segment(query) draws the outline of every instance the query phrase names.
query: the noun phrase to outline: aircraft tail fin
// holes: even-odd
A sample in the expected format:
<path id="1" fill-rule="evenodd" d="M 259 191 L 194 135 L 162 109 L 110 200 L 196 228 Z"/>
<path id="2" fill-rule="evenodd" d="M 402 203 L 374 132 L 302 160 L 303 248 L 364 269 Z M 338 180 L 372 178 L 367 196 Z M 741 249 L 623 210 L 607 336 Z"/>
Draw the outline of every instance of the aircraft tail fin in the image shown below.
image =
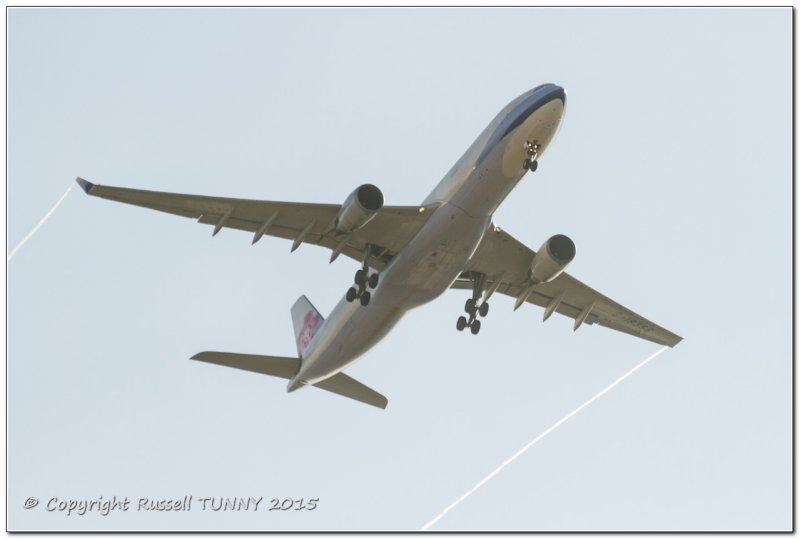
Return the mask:
<path id="1" fill-rule="evenodd" d="M 301 359 L 312 339 L 325 320 L 309 301 L 305 295 L 302 295 L 291 308 L 291 313 L 296 340 L 298 353 Z"/>

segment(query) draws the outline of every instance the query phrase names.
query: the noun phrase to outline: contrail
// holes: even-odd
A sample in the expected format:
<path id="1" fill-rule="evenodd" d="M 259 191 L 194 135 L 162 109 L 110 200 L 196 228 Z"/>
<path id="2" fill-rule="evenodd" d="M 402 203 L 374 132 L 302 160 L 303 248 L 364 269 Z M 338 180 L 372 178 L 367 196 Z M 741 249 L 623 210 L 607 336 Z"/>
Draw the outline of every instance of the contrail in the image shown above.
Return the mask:
<path id="1" fill-rule="evenodd" d="M 454 502 L 452 503 L 433 519 L 420 529 L 420 531 L 425 531 L 435 524 L 452 509 L 458 505 L 481 487 L 504 468 L 515 460 L 542 439 L 567 421 L 593 402 L 608 392 L 643 366 L 669 348 L 663 347 L 631 369 L 615 381 L 550 427 L 505 461 Z"/>
<path id="2" fill-rule="evenodd" d="M 64 200 L 75 185 L 73 182 L 68 189 L 35 227 L 31 231 L 11 252 L 7 257 L 7 262 L 9 262 L 20 248 L 31 238 L 44 223 L 55 211 Z"/>

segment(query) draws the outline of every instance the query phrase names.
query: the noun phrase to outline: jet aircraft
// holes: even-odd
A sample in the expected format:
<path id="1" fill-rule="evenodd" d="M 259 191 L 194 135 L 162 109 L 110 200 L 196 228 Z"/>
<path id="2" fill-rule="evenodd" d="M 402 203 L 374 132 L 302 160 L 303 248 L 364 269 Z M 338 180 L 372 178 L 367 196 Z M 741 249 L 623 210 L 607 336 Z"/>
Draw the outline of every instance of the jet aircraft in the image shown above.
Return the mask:
<path id="1" fill-rule="evenodd" d="M 379 342 L 409 310 L 435 299 L 450 288 L 470 291 L 463 314 L 457 318 L 456 329 L 477 335 L 489 310 L 489 300 L 495 293 L 513 297 L 515 310 L 527 302 L 544 308 L 543 320 L 555 313 L 574 319 L 575 331 L 584 324 L 597 324 L 671 347 L 683 339 L 593 290 L 564 271 L 577 253 L 572 239 L 559 233 L 546 240 L 536 252 L 494 224 L 492 215 L 526 173 L 534 171 L 559 129 L 565 109 L 566 91 L 556 84 L 543 84 L 519 96 L 503 108 L 429 195 L 419 206 L 385 206 L 382 191 L 369 183 L 356 188 L 341 205 L 264 201 L 179 194 L 96 185 L 78 177 L 77 181 L 87 194 L 192 218 L 212 226 L 214 236 L 224 227 L 251 232 L 253 245 L 266 235 L 289 239 L 292 252 L 304 243 L 330 248 L 332 262 L 342 254 L 361 263 L 352 285 L 326 320 L 303 295 L 291 308 L 297 348 L 296 358 L 209 351 L 198 353 L 192 359 L 288 379 L 288 392 L 308 385 L 385 409 L 387 398 L 341 372 Z"/>

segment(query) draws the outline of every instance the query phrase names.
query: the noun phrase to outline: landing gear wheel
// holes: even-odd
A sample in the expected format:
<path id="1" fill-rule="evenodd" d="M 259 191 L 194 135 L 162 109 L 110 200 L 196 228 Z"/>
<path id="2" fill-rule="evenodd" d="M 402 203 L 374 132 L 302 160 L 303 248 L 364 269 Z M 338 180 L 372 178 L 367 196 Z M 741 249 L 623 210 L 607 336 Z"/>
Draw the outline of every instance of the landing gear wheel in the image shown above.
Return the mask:
<path id="1" fill-rule="evenodd" d="M 379 281 L 379 277 L 378 273 L 373 273 L 368 279 L 368 283 L 370 288 L 374 288 L 373 289 L 377 287 Z"/>
<path id="2" fill-rule="evenodd" d="M 481 317 L 486 317 L 489 311 L 489 304 L 485 302 L 483 302 L 479 308 L 478 311 Z"/>
<path id="3" fill-rule="evenodd" d="M 525 158 L 523 162 L 523 169 L 528 170 L 530 167 L 532 162 L 529 158 Z"/>
<path id="4" fill-rule="evenodd" d="M 476 300 L 471 298 L 466 301 L 465 306 L 465 311 L 471 315 L 475 313 L 476 307 Z"/>
<path id="5" fill-rule="evenodd" d="M 462 331 L 466 328 L 467 324 L 467 320 L 465 316 L 460 316 L 457 321 L 457 326 L 456 326 L 458 331 Z"/>
<path id="6" fill-rule="evenodd" d="M 349 288 L 346 294 L 346 298 L 347 302 L 351 302 L 355 300 L 357 295 L 357 292 L 355 288 L 351 287 L 352 288 Z"/>
<path id="7" fill-rule="evenodd" d="M 360 302 L 362 306 L 366 306 L 370 303 L 371 295 L 368 291 L 364 291 L 361 296 L 360 298 Z"/>
<path id="8" fill-rule="evenodd" d="M 533 172 L 537 170 L 538 166 L 538 161 L 534 160 L 535 161 L 530 162 L 529 167 L 528 167 L 531 172 Z"/>
<path id="9" fill-rule="evenodd" d="M 470 328 L 471 332 L 473 335 L 477 335 L 480 330 L 481 324 L 479 320 L 474 320 L 471 325 Z"/>
<path id="10" fill-rule="evenodd" d="M 360 269 L 356 272 L 355 277 L 355 284 L 359 285 L 360 286 L 364 285 L 366 281 L 366 272 L 362 269 Z"/>

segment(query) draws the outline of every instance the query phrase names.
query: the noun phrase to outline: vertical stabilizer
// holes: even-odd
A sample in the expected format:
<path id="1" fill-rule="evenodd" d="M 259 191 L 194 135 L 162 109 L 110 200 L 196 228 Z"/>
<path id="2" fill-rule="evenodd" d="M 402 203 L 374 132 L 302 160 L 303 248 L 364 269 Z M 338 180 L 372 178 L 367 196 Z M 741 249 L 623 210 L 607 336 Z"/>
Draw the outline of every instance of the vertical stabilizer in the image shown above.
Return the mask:
<path id="1" fill-rule="evenodd" d="M 302 295 L 291 308 L 291 312 L 296 340 L 298 355 L 302 358 L 312 339 L 325 320 L 304 295 Z"/>

